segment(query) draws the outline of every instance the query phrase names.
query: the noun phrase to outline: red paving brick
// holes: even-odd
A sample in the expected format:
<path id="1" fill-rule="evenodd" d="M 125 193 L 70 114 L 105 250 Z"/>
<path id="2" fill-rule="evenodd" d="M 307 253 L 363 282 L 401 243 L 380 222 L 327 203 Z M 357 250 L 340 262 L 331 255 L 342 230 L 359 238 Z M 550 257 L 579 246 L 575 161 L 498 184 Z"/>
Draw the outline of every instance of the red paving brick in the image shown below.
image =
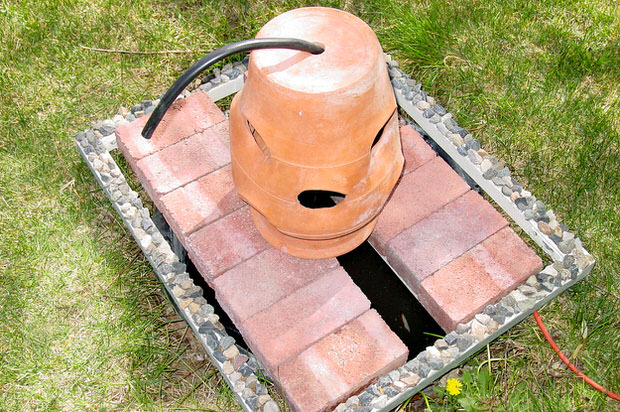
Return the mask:
<path id="1" fill-rule="evenodd" d="M 322 276 L 326 273 L 338 267 L 337 259 L 310 260 L 298 258 L 270 248 L 236 266 L 220 276 L 215 278 L 213 285 L 219 302 L 234 322 L 238 326 L 254 315 L 293 293 L 299 289 Z M 224 251 L 234 246 L 236 236 L 228 234 L 231 239 L 231 245 L 214 246 L 211 253 L 202 253 L 206 255 L 217 256 L 218 251 Z M 258 234 L 256 230 L 252 225 L 252 230 Z"/>
<path id="2" fill-rule="evenodd" d="M 118 147 L 132 165 L 135 165 L 135 161 L 160 150 L 209 127 L 225 120 L 225 116 L 209 98 L 205 92 L 198 92 L 184 99 L 179 99 L 169 108 L 151 139 L 144 139 L 140 134 L 149 117 L 144 116 L 126 125 L 121 126 L 115 130 Z"/>
<path id="3" fill-rule="evenodd" d="M 206 154 L 209 158 L 212 161 L 219 167 L 227 165 L 231 162 L 230 151 L 228 139 L 224 134 L 227 133 L 227 127 L 228 122 L 224 122 L 221 127 L 215 126 L 205 130 L 197 134 L 197 138 L 202 141 L 207 148 Z"/>
<path id="4" fill-rule="evenodd" d="M 410 125 L 407 125 L 400 128 L 401 143 L 404 157 L 405 157 L 404 174 L 406 174 L 416 169 L 420 166 L 436 157 L 436 153 Z"/>
<path id="5" fill-rule="evenodd" d="M 376 378 L 404 364 L 407 358 L 408 350 L 374 310 L 370 310 L 336 332 L 322 339 L 293 359 L 279 367 L 277 374 L 280 380 L 280 385 L 287 397 L 290 406 L 293 411 L 313 412 L 330 410 L 339 403 L 363 388 Z"/>
<path id="6" fill-rule="evenodd" d="M 211 127 L 211 128 L 219 137 L 222 142 L 228 147 L 230 146 L 229 121 L 223 121 L 219 123 L 218 123 Z"/>
<path id="7" fill-rule="evenodd" d="M 508 293 L 531 275 L 539 272 L 542 266 L 541 261 L 510 228 L 505 228 L 422 281 L 419 292 L 419 300 L 445 331 L 452 331 L 458 323 L 467 321 L 487 305 L 495 302 Z"/>
<path id="8" fill-rule="evenodd" d="M 466 321 L 468 317 L 480 312 L 488 303 L 500 298 L 502 291 L 495 283 L 488 273 L 476 261 L 470 254 L 465 254 L 444 267 L 423 281 L 420 286 L 419 295 L 419 300 L 442 328 L 448 332 L 454 329 L 458 323 Z"/>
<path id="9" fill-rule="evenodd" d="M 268 244 L 254 227 L 248 205 L 233 212 L 193 233 L 186 239 L 184 244 L 190 257 L 202 275 L 209 282 L 227 270 L 267 248 Z"/>
<path id="10" fill-rule="evenodd" d="M 369 240 L 382 254 L 388 242 L 398 234 L 449 202 L 463 194 L 469 189 L 466 184 L 439 156 L 435 158 L 402 177 L 391 197 L 379 217 L 377 225 Z"/>
<path id="11" fill-rule="evenodd" d="M 145 139 L 141 136 L 141 132 L 150 116 L 143 116 L 125 125 L 122 125 L 115 129 L 117 147 L 124 156 L 134 171 L 136 170 L 136 162 L 145 156 L 154 153 L 160 149 L 187 137 L 181 134 L 167 133 L 155 140 L 151 139 Z M 166 114 L 172 123 L 171 117 L 175 117 L 178 113 L 180 118 L 185 116 L 176 111 L 174 111 Z M 163 132 L 158 131 L 158 134 Z"/>
<path id="12" fill-rule="evenodd" d="M 339 267 L 301 288 L 248 319 L 239 326 L 253 352 L 268 370 L 276 371 L 278 366 L 293 356 L 298 354 L 315 342 L 367 311 L 370 307 L 370 302 L 343 269 Z"/>
<path id="13" fill-rule="evenodd" d="M 233 184 L 231 166 L 225 166 L 163 196 L 159 201 L 158 206 L 178 236 L 184 238 L 199 228 L 246 205 L 238 196 Z"/>
<path id="14" fill-rule="evenodd" d="M 190 95 L 196 100 L 192 100 L 192 104 L 183 109 L 187 111 L 190 118 L 194 119 L 195 123 L 195 129 L 197 132 L 208 128 L 218 123 L 223 122 L 226 118 L 224 114 L 210 98 L 206 92 L 200 91 Z"/>
<path id="15" fill-rule="evenodd" d="M 486 200 L 472 190 L 451 202 L 402 232 L 388 243 L 385 254 L 390 263 L 413 291 L 417 293 L 421 281 L 499 230 L 509 224 Z"/>
<path id="16" fill-rule="evenodd" d="M 539 256 L 535 254 L 515 232 L 509 228 L 505 228 L 482 242 L 482 248 L 475 248 L 484 250 L 484 254 L 476 254 L 476 259 L 482 266 L 487 267 L 486 262 L 493 261 L 499 263 L 503 270 L 511 274 L 509 278 L 497 275 L 489 269 L 489 271 L 495 282 L 502 288 L 511 290 L 527 280 L 530 275 L 539 273 L 542 269 L 542 261 Z"/>
<path id="17" fill-rule="evenodd" d="M 203 134 L 196 134 L 137 161 L 135 170 L 143 185 L 153 200 L 157 202 L 159 195 L 163 195 L 204 175 L 220 167 L 209 154 L 210 146 Z"/>

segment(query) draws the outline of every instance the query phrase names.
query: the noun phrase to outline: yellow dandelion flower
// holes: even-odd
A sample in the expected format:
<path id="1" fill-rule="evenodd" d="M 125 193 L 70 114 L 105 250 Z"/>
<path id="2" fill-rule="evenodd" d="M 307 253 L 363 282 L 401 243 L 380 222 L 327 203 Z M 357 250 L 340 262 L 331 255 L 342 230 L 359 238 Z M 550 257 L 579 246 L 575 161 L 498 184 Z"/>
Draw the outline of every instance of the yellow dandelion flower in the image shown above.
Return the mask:
<path id="1" fill-rule="evenodd" d="M 462 383 L 457 379 L 452 378 L 447 380 L 446 386 L 446 390 L 450 395 L 455 396 L 459 395 L 461 392 L 460 388 L 462 387 Z"/>

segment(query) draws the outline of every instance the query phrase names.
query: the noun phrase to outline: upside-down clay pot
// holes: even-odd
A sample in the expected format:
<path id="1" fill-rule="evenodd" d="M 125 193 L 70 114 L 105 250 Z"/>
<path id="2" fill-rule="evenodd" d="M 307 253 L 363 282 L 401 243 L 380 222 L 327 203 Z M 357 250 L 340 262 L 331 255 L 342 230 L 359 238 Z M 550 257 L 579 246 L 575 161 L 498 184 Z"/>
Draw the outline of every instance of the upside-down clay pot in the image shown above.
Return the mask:
<path id="1" fill-rule="evenodd" d="M 304 258 L 323 258 L 336 256 L 348 252 L 363 242 L 373 230 L 380 212 L 399 178 L 404 162 L 400 142 L 396 104 L 381 47 L 373 31 L 360 19 L 343 11 L 327 8 L 303 8 L 289 11 L 269 21 L 256 37 L 294 37 L 321 44 L 326 50 L 318 55 L 283 49 L 257 50 L 251 52 L 245 87 L 234 97 L 230 111 L 230 129 L 233 178 L 239 194 L 251 207 L 253 219 L 262 236 L 279 250 Z"/>

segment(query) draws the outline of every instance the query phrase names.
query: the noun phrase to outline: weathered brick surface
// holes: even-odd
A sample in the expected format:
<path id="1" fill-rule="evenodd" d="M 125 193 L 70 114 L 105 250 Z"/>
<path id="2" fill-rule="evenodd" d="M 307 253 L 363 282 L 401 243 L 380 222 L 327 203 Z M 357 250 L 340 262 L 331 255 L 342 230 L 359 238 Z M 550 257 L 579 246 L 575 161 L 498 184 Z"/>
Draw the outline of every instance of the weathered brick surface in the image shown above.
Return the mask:
<path id="1" fill-rule="evenodd" d="M 190 118 L 194 119 L 195 123 L 195 131 L 201 131 L 206 129 L 221 122 L 224 122 L 226 118 L 224 114 L 210 98 L 206 92 L 200 91 L 188 97 L 195 97 L 191 104 L 184 109 L 188 114 Z"/>
<path id="2" fill-rule="evenodd" d="M 135 170 L 143 185 L 153 200 L 157 201 L 160 196 L 211 172 L 220 166 L 210 155 L 211 146 L 209 140 L 205 138 L 204 134 L 195 134 L 155 153 L 137 161 Z"/>
<path id="3" fill-rule="evenodd" d="M 250 214 L 249 207 L 245 206 L 202 228 L 190 235 L 184 244 L 190 257 L 202 275 L 209 282 L 234 266 L 267 248 L 268 244 L 254 227 Z M 246 274 L 250 279 L 253 274 Z M 248 289 L 245 293 L 252 293 Z"/>
<path id="4" fill-rule="evenodd" d="M 207 129 L 197 134 L 198 139 L 200 139 L 207 148 L 206 154 L 211 161 L 218 167 L 222 167 L 231 163 L 228 133 L 227 128 L 228 122 L 224 122 L 219 125 Z"/>
<path id="5" fill-rule="evenodd" d="M 370 310 L 342 328 L 319 341 L 290 361 L 280 366 L 277 373 L 281 387 L 285 394 L 293 411 L 314 412 L 329 410 L 348 397 L 362 389 L 374 379 L 404 364 L 407 358 L 408 350 L 374 310 Z"/>
<path id="6" fill-rule="evenodd" d="M 141 132 L 150 116 L 143 116 L 138 118 L 126 125 L 122 125 L 115 129 L 116 142 L 118 148 L 134 171 L 136 170 L 136 162 L 145 156 L 154 153 L 162 148 L 188 137 L 182 134 L 170 133 L 166 133 L 162 130 L 157 130 L 159 137 L 158 139 L 145 139 L 141 136 Z M 177 116 L 185 121 L 185 117 L 182 112 L 172 111 L 166 115 L 169 124 L 175 121 Z"/>
<path id="7" fill-rule="evenodd" d="M 463 194 L 469 189 L 466 184 L 440 157 L 435 157 L 413 171 L 403 176 L 379 217 L 377 225 L 370 239 L 372 244 L 383 253 L 386 245 L 392 238 L 449 202 Z"/>
<path id="8" fill-rule="evenodd" d="M 406 174 L 416 169 L 427 162 L 435 158 L 436 154 L 432 149 L 414 129 L 409 124 L 400 128 L 401 143 L 404 157 L 405 157 L 404 174 Z"/>
<path id="9" fill-rule="evenodd" d="M 298 258 L 269 247 L 266 250 L 244 261 L 216 278 L 213 282 L 218 301 L 227 312 L 236 325 L 241 325 L 252 316 L 281 300 L 330 271 L 338 267 L 337 259 L 310 260 Z M 244 243 L 244 238 L 236 242 L 234 233 L 228 233 L 226 241 L 231 243 L 220 247 L 214 246 L 210 256 L 217 256 L 218 251 L 225 252 L 227 248 L 236 247 L 233 243 Z M 256 248 L 246 248 L 254 255 Z M 257 233 L 256 229 L 252 225 L 252 230 Z M 246 208 L 242 209 L 245 213 Z"/>
<path id="10" fill-rule="evenodd" d="M 370 302 L 342 268 L 338 267 L 285 297 L 242 323 L 240 328 L 249 345 L 253 348 L 253 352 L 268 370 L 276 371 L 279 365 L 301 352 L 312 344 L 368 310 L 370 306 Z"/>
<path id="11" fill-rule="evenodd" d="M 417 293 L 421 281 L 508 224 L 506 220 L 485 200 L 477 193 L 471 190 L 402 232 L 388 243 L 385 252 L 387 259 L 413 291 Z"/>
<path id="12" fill-rule="evenodd" d="M 230 146 L 229 121 L 222 121 L 212 126 L 211 128 L 219 137 L 222 142 L 228 147 Z"/>
<path id="13" fill-rule="evenodd" d="M 484 269 L 470 254 L 466 253 L 442 268 L 431 276 L 425 279 L 421 284 L 419 292 L 419 300 L 442 328 L 448 332 L 454 329 L 459 322 L 465 321 L 483 309 L 485 305 L 500 298 L 502 291 Z"/>
<path id="14" fill-rule="evenodd" d="M 509 228 L 505 228 L 483 241 L 480 248 L 476 248 L 472 251 L 475 255 L 478 263 L 485 267 L 494 280 L 496 284 L 504 289 L 512 290 L 525 281 L 533 274 L 539 273 L 542 269 L 542 261 L 539 256 L 535 254 L 515 232 Z M 500 266 L 502 270 L 496 274 L 491 268 Z M 504 271 L 511 275 L 507 277 L 503 275 Z M 494 262 L 498 264 L 487 265 L 487 262 Z"/>
<path id="15" fill-rule="evenodd" d="M 205 92 L 198 92 L 184 99 L 180 99 L 173 103 L 162 119 L 151 139 L 144 139 L 140 134 L 149 117 L 144 116 L 126 125 L 121 126 L 115 130 L 118 147 L 133 167 L 136 161 L 160 150 L 209 127 L 225 120 L 225 116 L 209 98 Z"/>
<path id="16" fill-rule="evenodd" d="M 458 323 L 467 321 L 487 305 L 495 302 L 507 294 L 531 275 L 539 272 L 542 266 L 541 261 L 510 228 L 504 228 L 422 281 L 419 292 L 419 300 L 445 331 L 452 331 Z"/>
<path id="17" fill-rule="evenodd" d="M 228 165 L 202 177 L 161 197 L 158 206 L 178 236 L 185 238 L 201 227 L 218 219 L 246 205 L 238 196 L 233 184 L 231 167 Z"/>

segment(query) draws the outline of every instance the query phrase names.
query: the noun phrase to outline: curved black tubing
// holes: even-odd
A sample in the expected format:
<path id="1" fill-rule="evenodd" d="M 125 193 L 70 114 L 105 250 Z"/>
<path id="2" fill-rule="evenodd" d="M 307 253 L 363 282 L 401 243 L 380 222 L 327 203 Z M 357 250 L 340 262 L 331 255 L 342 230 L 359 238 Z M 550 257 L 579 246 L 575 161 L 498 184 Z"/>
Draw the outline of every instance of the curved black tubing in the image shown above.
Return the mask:
<path id="1" fill-rule="evenodd" d="M 185 71 L 162 97 L 159 103 L 148 120 L 141 134 L 145 139 L 150 139 L 153 133 L 168 109 L 177 97 L 195 78 L 212 65 L 225 58 L 235 54 L 260 49 L 280 48 L 298 50 L 308 52 L 314 54 L 319 54 L 325 51 L 323 47 L 313 43 L 304 40 L 291 38 L 260 38 L 241 41 L 224 46 L 208 54 L 202 58 Z"/>

